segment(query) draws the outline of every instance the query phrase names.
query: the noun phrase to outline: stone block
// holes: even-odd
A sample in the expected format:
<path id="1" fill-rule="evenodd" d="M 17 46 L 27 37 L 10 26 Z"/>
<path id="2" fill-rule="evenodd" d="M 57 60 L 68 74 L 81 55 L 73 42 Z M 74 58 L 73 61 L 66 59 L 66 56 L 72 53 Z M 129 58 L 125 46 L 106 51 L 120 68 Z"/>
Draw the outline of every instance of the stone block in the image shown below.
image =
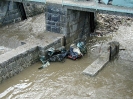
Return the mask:
<path id="1" fill-rule="evenodd" d="M 12 64 L 9 64 L 7 67 L 7 71 L 9 72 L 12 71 Z"/>
<path id="2" fill-rule="evenodd" d="M 60 22 L 60 15 L 56 14 L 54 14 L 51 16 L 51 20 L 55 22 Z"/>
<path id="3" fill-rule="evenodd" d="M 51 31 L 51 26 L 50 25 L 46 25 L 46 29 L 47 31 Z"/>
<path id="4" fill-rule="evenodd" d="M 14 76 L 14 72 L 12 71 L 10 71 L 9 74 L 10 77 Z"/>
<path id="5" fill-rule="evenodd" d="M 68 12 L 64 9 L 60 9 L 60 10 L 59 14 L 62 15 L 66 15 L 67 13 Z"/>
<path id="6" fill-rule="evenodd" d="M 21 58 L 19 59 L 17 64 L 21 66 L 25 65 L 24 64 L 23 58 Z"/>
<path id="7" fill-rule="evenodd" d="M 56 26 L 60 26 L 60 23 L 58 22 L 55 23 Z"/>
<path id="8" fill-rule="evenodd" d="M 70 28 L 70 33 L 78 30 L 79 28 L 78 29 L 78 24 L 73 24 L 75 25 L 72 25 L 68 28 Z"/>
<path id="9" fill-rule="evenodd" d="M 51 13 L 46 13 L 45 16 L 46 16 L 46 20 L 51 20 Z"/>
<path id="10" fill-rule="evenodd" d="M 14 75 L 21 73 L 20 72 L 18 68 L 17 67 L 14 71 L 13 69 Z"/>
<path id="11" fill-rule="evenodd" d="M 54 7 L 51 9 L 52 13 L 55 13 L 56 14 L 60 12 L 60 8 Z"/>
<path id="12" fill-rule="evenodd" d="M 16 12 L 13 16 L 14 19 L 18 18 L 19 17 L 20 17 L 19 11 L 17 14 Z"/>
<path id="13" fill-rule="evenodd" d="M 0 69 L 0 77 L 3 76 L 3 69 Z"/>
<path id="14" fill-rule="evenodd" d="M 4 62 L 0 64 L 1 68 L 5 68 L 7 64 L 7 61 Z"/>
<path id="15" fill-rule="evenodd" d="M 8 74 L 7 72 L 5 76 L 7 80 L 9 78 L 10 78 L 9 72 Z"/>
<path id="16" fill-rule="evenodd" d="M 55 25 L 55 22 L 53 21 L 48 21 L 47 19 L 46 24 L 51 25 Z"/>
<path id="17" fill-rule="evenodd" d="M 29 61 L 30 63 L 31 58 L 30 54 L 29 56 L 28 54 L 27 57 L 25 57 L 28 63 Z"/>
<path id="18" fill-rule="evenodd" d="M 10 10 L 8 13 L 9 15 L 18 13 L 19 12 L 18 9 L 12 9 L 14 10 Z"/>
<path id="19" fill-rule="evenodd" d="M 65 15 L 61 15 L 60 18 L 60 22 L 65 23 L 67 21 L 67 17 Z"/>
<path id="20" fill-rule="evenodd" d="M 13 57 L 8 60 L 8 64 L 9 64 L 15 61 L 15 58 Z"/>
<path id="21" fill-rule="evenodd" d="M 48 13 L 47 20 L 51 20 L 51 15 L 52 14 Z"/>
<path id="22" fill-rule="evenodd" d="M 67 12 L 68 15 L 71 15 L 73 12 L 74 11 L 69 9 Z"/>
<path id="23" fill-rule="evenodd" d="M 15 19 L 15 22 L 20 22 L 21 21 L 21 17 L 19 17 Z"/>
<path id="24" fill-rule="evenodd" d="M 52 13 L 52 9 L 53 7 L 49 5 L 50 6 L 47 6 L 46 10 L 47 12 Z"/>
<path id="25" fill-rule="evenodd" d="M 5 68 L 2 69 L 2 73 L 4 76 L 7 72 L 7 69 Z"/>
<path id="26" fill-rule="evenodd" d="M 12 66 L 12 67 L 13 72 L 16 68 L 17 70 L 17 61 L 16 63 L 15 61 L 14 66 Z"/>
<path id="27" fill-rule="evenodd" d="M 13 57 L 14 61 L 16 61 L 23 55 L 20 54 L 18 55 L 17 55 Z"/>
<path id="28" fill-rule="evenodd" d="M 22 66 L 19 68 L 20 72 L 24 70 L 24 68 Z M 30 64 L 29 66 L 31 66 Z"/>
<path id="29" fill-rule="evenodd" d="M 2 23 L 5 24 L 13 23 L 15 21 L 13 20 L 6 20 Z"/>
<path id="30" fill-rule="evenodd" d="M 0 83 L 2 83 L 3 79 L 0 75 Z"/>
<path id="31" fill-rule="evenodd" d="M 60 27 L 58 27 L 52 26 L 51 29 L 51 31 L 56 33 L 60 33 Z"/>

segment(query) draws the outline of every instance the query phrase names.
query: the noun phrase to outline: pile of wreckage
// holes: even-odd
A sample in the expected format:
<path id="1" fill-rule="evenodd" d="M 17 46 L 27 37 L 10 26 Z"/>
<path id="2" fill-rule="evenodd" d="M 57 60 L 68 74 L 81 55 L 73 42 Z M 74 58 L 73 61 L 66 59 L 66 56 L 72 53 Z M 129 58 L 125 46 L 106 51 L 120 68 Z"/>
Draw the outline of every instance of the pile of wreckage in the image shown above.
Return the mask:
<path id="1" fill-rule="evenodd" d="M 76 44 L 71 44 L 69 49 L 68 50 L 64 47 L 66 46 L 63 46 L 57 49 L 53 48 L 52 47 L 47 50 L 46 55 L 47 56 L 40 56 L 40 61 L 41 61 L 43 65 L 37 69 L 42 69 L 50 65 L 50 62 L 64 62 L 64 59 L 67 58 L 74 60 L 75 60 L 82 57 L 83 55 L 87 53 L 87 49 L 84 42 L 80 42 Z"/>

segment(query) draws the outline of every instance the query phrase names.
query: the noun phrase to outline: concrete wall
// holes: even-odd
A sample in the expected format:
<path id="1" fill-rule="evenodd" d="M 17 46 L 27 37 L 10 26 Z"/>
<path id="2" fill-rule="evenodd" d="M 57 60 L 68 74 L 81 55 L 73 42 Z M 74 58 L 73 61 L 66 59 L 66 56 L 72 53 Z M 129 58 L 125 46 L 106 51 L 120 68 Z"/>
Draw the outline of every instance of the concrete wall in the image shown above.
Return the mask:
<path id="1" fill-rule="evenodd" d="M 27 44 L 21 46 L 8 52 L 4 54 L 0 55 L 0 83 L 1 83 L 5 80 L 12 77 L 13 76 L 14 76 L 22 71 L 26 68 L 39 61 L 39 55 L 45 55 L 47 51 L 48 48 L 52 47 L 56 48 L 61 47 L 61 38 L 59 38 L 59 39 L 50 44 L 46 45 L 39 45 L 39 47 L 36 43 L 35 45 Z"/>

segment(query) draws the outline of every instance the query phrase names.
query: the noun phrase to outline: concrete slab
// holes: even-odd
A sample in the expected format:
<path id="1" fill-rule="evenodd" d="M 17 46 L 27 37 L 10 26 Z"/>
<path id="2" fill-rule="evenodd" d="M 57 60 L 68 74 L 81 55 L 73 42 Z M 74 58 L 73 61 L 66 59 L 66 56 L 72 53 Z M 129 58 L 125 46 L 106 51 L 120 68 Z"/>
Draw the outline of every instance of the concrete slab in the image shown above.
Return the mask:
<path id="1" fill-rule="evenodd" d="M 97 74 L 109 61 L 109 58 L 110 52 L 105 52 L 107 53 L 102 53 L 100 57 L 96 60 L 83 71 L 83 73 L 88 75 L 93 76 Z"/>

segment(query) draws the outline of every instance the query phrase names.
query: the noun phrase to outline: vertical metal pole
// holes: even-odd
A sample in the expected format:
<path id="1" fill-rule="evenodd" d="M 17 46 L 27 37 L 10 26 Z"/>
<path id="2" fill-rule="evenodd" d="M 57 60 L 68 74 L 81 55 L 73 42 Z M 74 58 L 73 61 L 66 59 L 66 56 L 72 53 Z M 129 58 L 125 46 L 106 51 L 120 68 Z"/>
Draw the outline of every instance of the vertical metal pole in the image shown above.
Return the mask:
<path id="1" fill-rule="evenodd" d="M 63 5 L 63 0 L 62 1 L 62 7 Z"/>

